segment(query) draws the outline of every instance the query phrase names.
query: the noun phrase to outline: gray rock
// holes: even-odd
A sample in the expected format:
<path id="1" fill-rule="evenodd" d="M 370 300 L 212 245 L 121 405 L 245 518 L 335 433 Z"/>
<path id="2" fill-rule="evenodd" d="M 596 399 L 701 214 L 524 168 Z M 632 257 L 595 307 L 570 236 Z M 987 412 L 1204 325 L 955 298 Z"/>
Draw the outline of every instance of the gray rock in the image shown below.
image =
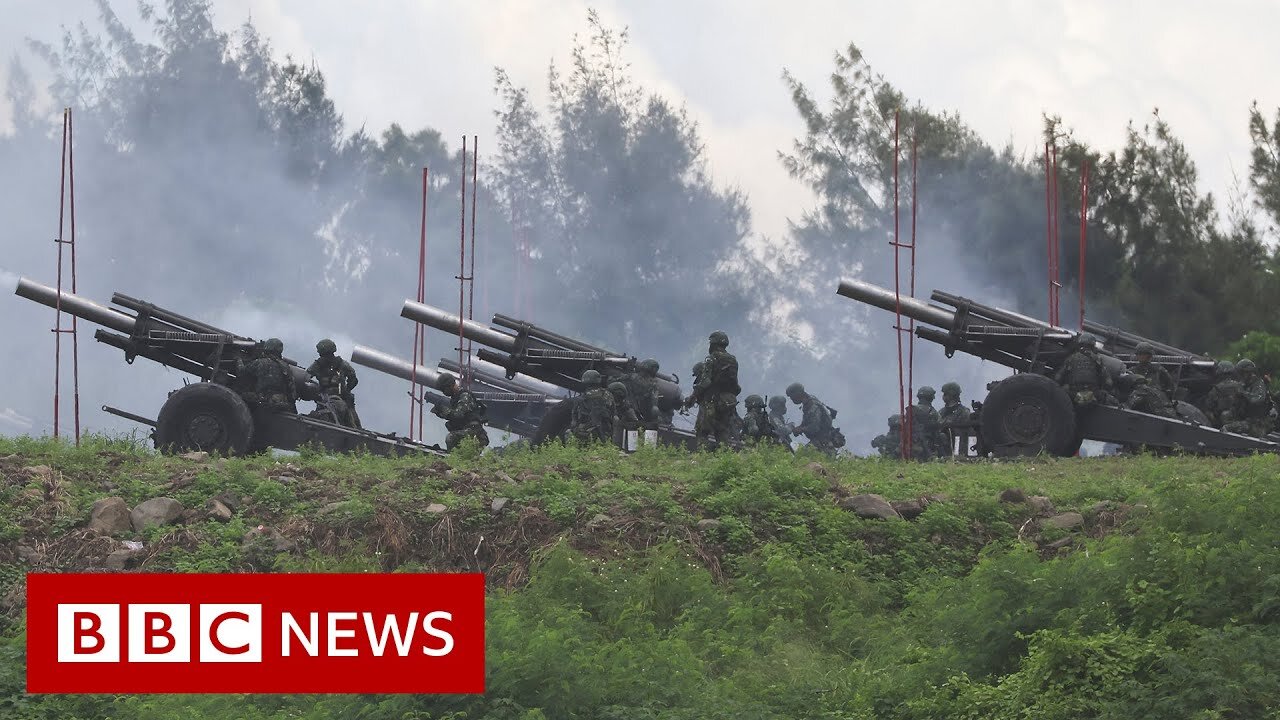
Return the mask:
<path id="1" fill-rule="evenodd" d="M 129 532 L 132 528 L 130 510 L 122 498 L 114 496 L 97 500 L 92 507 L 88 529 L 99 534 L 109 536 Z"/>
<path id="2" fill-rule="evenodd" d="M 143 554 L 142 550 L 120 549 L 110 553 L 104 561 L 104 565 L 107 569 L 120 571 L 135 567 Z"/>
<path id="3" fill-rule="evenodd" d="M 202 461 L 207 460 L 209 456 L 207 452 L 201 451 L 195 451 L 178 455 L 182 459 L 193 461 Z"/>
<path id="4" fill-rule="evenodd" d="M 1065 530 L 1071 530 L 1080 527 L 1084 525 L 1084 518 L 1079 512 L 1067 512 L 1061 514 L 1055 515 L 1044 520 L 1044 526 Z"/>
<path id="5" fill-rule="evenodd" d="M 441 514 L 446 512 L 448 508 L 444 505 L 439 503 L 431 503 L 426 507 L 425 511 L 430 514 Z"/>
<path id="6" fill-rule="evenodd" d="M 231 520 L 233 516 L 233 511 L 222 502 L 215 498 L 210 498 L 206 503 L 205 507 L 209 518 L 213 519 L 220 522 L 227 522 Z"/>
<path id="7" fill-rule="evenodd" d="M 699 530 L 712 530 L 720 526 L 721 522 L 717 519 L 702 519 L 697 522 L 697 526 Z"/>
<path id="8" fill-rule="evenodd" d="M 923 513 L 927 504 L 917 499 L 912 500 L 898 501 L 890 502 L 891 507 L 903 518 L 909 520 L 914 519 Z"/>
<path id="9" fill-rule="evenodd" d="M 500 471 L 496 473 L 497 479 L 505 483 L 514 483 L 515 481 L 510 475 L 505 472 Z"/>
<path id="10" fill-rule="evenodd" d="M 1059 551 L 1064 548 L 1071 546 L 1075 542 L 1075 537 L 1071 535 L 1068 535 L 1046 544 L 1043 549 L 1051 551 Z"/>
<path id="11" fill-rule="evenodd" d="M 228 490 L 212 497 L 225 506 L 233 513 L 238 512 L 243 504 L 242 498 L 234 491 Z"/>
<path id="12" fill-rule="evenodd" d="M 1001 502 L 1010 503 L 1020 503 L 1026 501 L 1027 497 L 1025 492 L 1018 488 L 1010 488 L 1001 492 L 999 498 Z"/>
<path id="13" fill-rule="evenodd" d="M 260 544 L 269 547 L 276 552 L 284 552 L 290 550 L 294 547 L 294 543 L 286 538 L 276 529 L 264 526 L 260 526 L 250 530 L 244 535 L 242 543 L 246 546 Z"/>
<path id="14" fill-rule="evenodd" d="M 180 502 L 172 498 L 160 497 L 145 501 L 133 509 L 130 515 L 131 523 L 135 531 L 141 531 L 150 527 L 173 524 L 182 516 L 184 509 Z"/>
<path id="15" fill-rule="evenodd" d="M 601 513 L 596 515 L 587 523 L 586 528 L 590 530 L 598 527 L 611 521 L 611 518 L 605 514 Z"/>
<path id="16" fill-rule="evenodd" d="M 825 477 L 828 475 L 828 471 L 826 467 L 820 463 L 816 462 L 811 462 L 806 465 L 807 470 L 817 475 Z"/>
<path id="17" fill-rule="evenodd" d="M 509 502 L 509 499 L 504 497 L 493 498 L 491 505 L 491 511 L 494 513 L 499 513 L 503 511 Z"/>
<path id="18" fill-rule="evenodd" d="M 1055 513 L 1055 508 L 1051 500 L 1045 496 L 1031 496 L 1026 499 L 1026 503 L 1039 514 L 1049 515 Z"/>
<path id="19" fill-rule="evenodd" d="M 891 504 L 882 497 L 874 494 L 860 494 L 841 499 L 838 504 L 841 508 L 853 511 L 858 517 L 866 519 L 900 519 L 901 517 Z"/>
<path id="20" fill-rule="evenodd" d="M 53 480 L 55 476 L 55 472 L 50 466 L 44 465 L 37 465 L 24 468 L 24 471 L 30 481 L 37 481 L 46 484 L 50 484 Z"/>
<path id="21" fill-rule="evenodd" d="M 34 564 L 39 562 L 43 556 L 37 551 L 29 545 L 21 544 L 17 546 L 17 555 L 20 560 L 29 564 Z"/>

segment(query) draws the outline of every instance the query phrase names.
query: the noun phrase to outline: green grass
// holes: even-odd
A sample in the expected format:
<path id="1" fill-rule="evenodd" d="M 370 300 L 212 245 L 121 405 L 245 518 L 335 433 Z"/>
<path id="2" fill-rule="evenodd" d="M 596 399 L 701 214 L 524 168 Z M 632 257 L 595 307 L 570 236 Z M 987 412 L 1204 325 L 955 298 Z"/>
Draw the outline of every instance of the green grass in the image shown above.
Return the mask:
<path id="1" fill-rule="evenodd" d="M 602 448 L 564 448 L 431 458 L 300 456 L 191 461 L 154 455 L 133 439 L 90 438 L 78 449 L 46 440 L 0 439 L 0 718 L 793 718 L 1280 718 L 1280 459 L 1265 456 L 1227 460 L 1137 457 L 961 464 L 905 464 L 869 459 L 829 460 L 765 449 L 738 454 L 696 454 L 652 448 L 628 457 Z M 483 571 L 488 579 L 488 692 L 482 697 L 378 696 L 23 696 L 22 572 L 96 568 L 116 541 L 88 537 L 83 528 L 94 500 L 116 494 L 131 504 L 164 494 L 192 509 L 229 490 L 243 503 L 229 524 L 205 519 L 140 535 L 149 552 L 143 571 Z M 1088 520 L 1066 551 L 1045 546 L 1068 532 L 1038 530 L 1030 506 L 997 499 L 1007 487 L 1050 498 L 1059 511 L 1079 510 Z M 863 520 L 836 505 L 838 497 L 865 491 L 895 500 L 932 499 L 915 521 Z M 296 545 L 289 552 L 241 541 L 257 524 L 277 528 Z M 19 545 L 39 555 L 33 566 L 19 557 Z M 496 497 L 510 498 L 503 513 L 489 510 Z M 432 502 L 448 507 L 443 515 L 426 512 Z"/>

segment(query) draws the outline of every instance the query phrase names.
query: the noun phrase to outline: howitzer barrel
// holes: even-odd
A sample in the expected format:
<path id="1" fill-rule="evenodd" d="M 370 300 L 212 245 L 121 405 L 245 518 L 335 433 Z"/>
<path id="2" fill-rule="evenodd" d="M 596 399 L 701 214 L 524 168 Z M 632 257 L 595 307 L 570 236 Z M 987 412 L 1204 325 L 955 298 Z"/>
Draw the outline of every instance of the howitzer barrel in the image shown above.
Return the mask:
<path id="1" fill-rule="evenodd" d="M 21 277 L 15 291 L 17 295 L 52 308 L 60 307 L 64 311 L 78 318 L 93 322 L 121 333 L 132 334 L 135 327 L 135 318 L 64 291 L 60 293 L 54 288 Z"/>
<path id="2" fill-rule="evenodd" d="M 461 325 L 463 337 L 508 353 L 516 352 L 515 337 L 474 321 L 462 319 L 457 315 L 433 306 L 406 300 L 402 308 L 401 316 L 429 326 L 447 333 L 458 334 Z"/>
<path id="3" fill-rule="evenodd" d="M 405 380 L 409 380 L 421 386 L 434 388 L 440 376 L 440 372 L 422 365 L 417 366 L 386 353 L 362 346 L 356 345 L 353 349 L 351 355 L 352 362 Z"/>
<path id="4" fill-rule="evenodd" d="M 842 296 L 880 308 L 889 312 L 896 312 L 900 306 L 902 314 L 919 321 L 948 330 L 954 329 L 955 312 L 926 303 L 914 298 L 898 296 L 892 291 L 864 281 L 846 278 L 841 280 L 837 292 Z"/>
<path id="5" fill-rule="evenodd" d="M 1070 332 L 1041 321 L 1019 313 L 982 304 L 963 297 L 936 290 L 931 295 L 932 300 L 957 307 L 966 307 L 973 314 L 1014 327 L 1036 328 L 1053 331 L 1062 330 L 1066 332 Z"/>
<path id="6" fill-rule="evenodd" d="M 1202 355 L 1191 352 L 1128 332 L 1116 327 L 1109 326 L 1085 319 L 1084 329 L 1096 335 L 1105 342 L 1109 340 L 1118 341 L 1128 347 L 1133 347 L 1143 342 L 1149 343 L 1158 354 L 1188 357 L 1200 360 L 1208 360 Z"/>
<path id="7" fill-rule="evenodd" d="M 622 354 L 610 351 L 545 329 L 502 314 L 494 314 L 493 319 L 493 324 L 516 331 L 526 330 L 528 336 L 569 350 L 589 352 L 599 352 L 607 355 L 622 356 Z"/>
<path id="8" fill-rule="evenodd" d="M 111 302 L 134 311 L 140 315 L 146 315 L 192 332 L 229 336 L 241 341 L 247 339 L 233 333 L 165 309 L 148 302 L 144 301 L 119 293 L 113 293 Z"/>
<path id="9" fill-rule="evenodd" d="M 472 361 L 472 370 L 476 377 L 487 384 L 520 393 L 534 393 L 558 397 L 564 395 L 562 387 L 518 373 L 515 378 L 507 379 L 505 375 L 506 369 L 501 366 L 478 359 Z M 439 368 L 459 376 L 461 372 L 456 360 L 442 359 L 438 364 Z"/>

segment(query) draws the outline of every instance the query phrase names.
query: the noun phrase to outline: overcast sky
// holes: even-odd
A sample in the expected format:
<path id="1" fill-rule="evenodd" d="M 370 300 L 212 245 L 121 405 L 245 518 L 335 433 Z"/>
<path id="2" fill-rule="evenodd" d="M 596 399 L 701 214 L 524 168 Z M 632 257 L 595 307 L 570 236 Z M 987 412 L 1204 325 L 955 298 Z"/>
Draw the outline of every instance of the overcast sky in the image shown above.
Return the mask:
<path id="1" fill-rule="evenodd" d="M 1234 171 L 1245 180 L 1248 166 L 1247 109 L 1255 98 L 1270 114 L 1280 102 L 1280 54 L 1274 46 L 1280 3 L 1242 0 L 1207 3 L 1187 0 L 1138 2 L 1005 0 L 858 2 L 852 0 L 792 3 L 749 0 L 612 2 L 505 0 L 466 3 L 419 0 L 213 0 L 218 23 L 228 30 L 251 18 L 279 53 L 316 61 L 328 78 L 331 93 L 350 127 L 364 125 L 375 133 L 394 121 L 411 128 L 430 126 L 442 131 L 452 146 L 463 133 L 481 135 L 481 151 L 493 147 L 493 67 L 499 66 L 543 98 L 549 60 L 565 66 L 573 34 L 586 32 L 586 8 L 595 7 L 609 26 L 630 28 L 629 58 L 638 81 L 685 105 L 700 123 L 717 179 L 748 191 L 757 231 L 777 238 L 811 201 L 808 191 L 787 177 L 775 157 L 803 130 L 780 78 L 785 67 L 824 96 L 834 51 L 855 41 L 875 70 L 932 109 L 956 110 L 992 144 L 1010 142 L 1020 151 L 1037 152 L 1042 112 L 1059 113 L 1082 139 L 1107 150 L 1120 146 L 1127 120 L 1144 121 L 1155 106 L 1187 145 L 1201 170 L 1203 187 L 1224 200 Z M 56 40 L 61 26 L 97 16 L 92 0 L 1 0 L 0 59 L 23 51 L 23 37 Z M 112 4 L 124 18 L 137 18 L 133 2 Z M 0 128 L 8 121 L 8 108 L 0 108 Z"/>

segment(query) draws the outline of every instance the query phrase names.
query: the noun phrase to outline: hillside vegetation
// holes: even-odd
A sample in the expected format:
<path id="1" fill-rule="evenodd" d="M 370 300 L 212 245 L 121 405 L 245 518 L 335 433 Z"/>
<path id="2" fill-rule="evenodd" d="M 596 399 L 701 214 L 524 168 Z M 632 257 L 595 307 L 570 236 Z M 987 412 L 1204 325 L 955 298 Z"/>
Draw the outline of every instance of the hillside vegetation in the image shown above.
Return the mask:
<path id="1" fill-rule="evenodd" d="M 456 454 L 446 459 L 311 456 L 232 459 L 161 457 L 127 440 L 90 439 L 78 449 L 46 440 L 0 439 L 0 718 L 444 718 L 1280 718 L 1280 503 L 1276 486 L 1278 459 L 1122 458 L 916 464 L 789 454 L 775 450 L 696 455 L 652 449 L 629 456 L 601 448 Z M 487 693 L 483 696 L 34 696 L 24 695 L 24 572 L 111 569 L 127 571 L 482 571 L 488 576 Z M 95 502 L 100 513 L 164 496 L 167 524 L 105 535 L 89 526 Z"/>

